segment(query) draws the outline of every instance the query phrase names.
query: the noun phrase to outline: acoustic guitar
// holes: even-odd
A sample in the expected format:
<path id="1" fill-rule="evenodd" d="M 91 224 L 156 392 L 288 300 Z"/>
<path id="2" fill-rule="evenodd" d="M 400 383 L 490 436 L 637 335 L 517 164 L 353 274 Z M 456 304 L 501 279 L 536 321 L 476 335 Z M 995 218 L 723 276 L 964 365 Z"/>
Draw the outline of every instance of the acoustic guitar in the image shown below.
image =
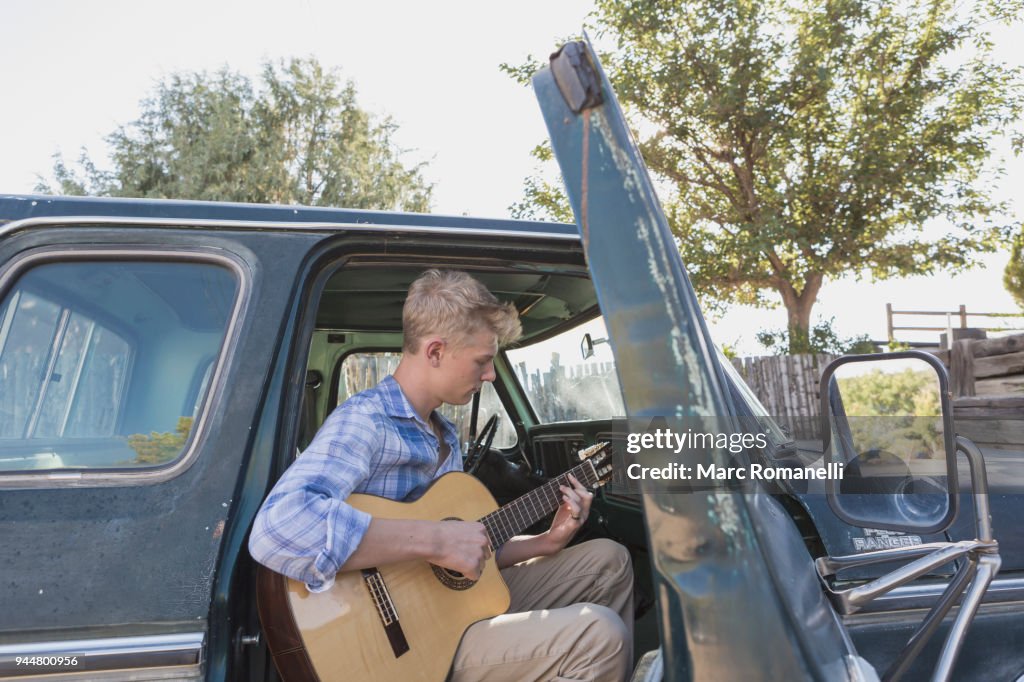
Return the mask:
<path id="1" fill-rule="evenodd" d="M 330 590 L 311 594 L 303 584 L 262 567 L 258 575 L 257 605 L 265 636 L 279 673 L 286 682 L 444 681 L 464 631 L 475 622 L 506 612 L 511 596 L 491 555 L 479 580 L 473 581 L 460 574 L 422 561 L 408 561 L 369 569 L 339 572 Z M 569 472 L 587 488 L 601 485 L 611 477 L 611 457 L 607 442 L 580 451 L 581 464 L 500 508 L 484 485 L 468 474 L 454 472 L 440 476 L 420 499 L 407 504 L 372 495 L 352 494 L 346 501 L 354 507 L 381 518 L 433 520 L 477 520 L 484 525 L 494 551 L 516 535 L 557 509 L 563 497 L 558 485 L 568 485 Z"/>

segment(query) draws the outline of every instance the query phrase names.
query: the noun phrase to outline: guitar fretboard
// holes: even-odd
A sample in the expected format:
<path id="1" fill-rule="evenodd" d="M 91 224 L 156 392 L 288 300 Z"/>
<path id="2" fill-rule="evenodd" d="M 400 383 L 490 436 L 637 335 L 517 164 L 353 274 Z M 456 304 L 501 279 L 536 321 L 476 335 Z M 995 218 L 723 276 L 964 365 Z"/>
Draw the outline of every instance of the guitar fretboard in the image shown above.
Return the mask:
<path id="1" fill-rule="evenodd" d="M 598 475 L 591 461 L 587 460 L 569 471 L 553 479 L 480 519 L 488 533 L 492 548 L 496 551 L 507 541 L 556 509 L 562 501 L 562 493 L 559 489 L 560 484 L 572 488 L 567 475 L 572 474 L 580 483 L 589 488 L 598 482 Z"/>

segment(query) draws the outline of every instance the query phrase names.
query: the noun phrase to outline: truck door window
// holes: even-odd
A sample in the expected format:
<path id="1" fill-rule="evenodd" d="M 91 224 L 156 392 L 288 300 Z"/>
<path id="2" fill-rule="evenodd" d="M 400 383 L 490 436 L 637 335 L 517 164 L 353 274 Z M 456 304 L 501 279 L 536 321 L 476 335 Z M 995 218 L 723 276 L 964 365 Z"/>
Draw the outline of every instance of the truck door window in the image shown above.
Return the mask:
<path id="1" fill-rule="evenodd" d="M 401 354 L 394 352 L 358 352 L 346 355 L 341 364 L 338 386 L 338 405 L 353 394 L 372 387 L 397 368 Z M 492 414 L 498 414 L 500 422 L 492 447 L 498 449 L 506 449 L 514 447 L 517 443 L 517 436 L 512 423 L 491 382 L 485 382 L 480 393 L 481 398 L 477 425 L 479 430 Z M 468 440 L 470 421 L 470 404 L 459 406 L 445 404 L 438 410 L 456 425 L 464 453 Z"/>
<path id="2" fill-rule="evenodd" d="M 230 270 L 203 262 L 73 262 L 39 264 L 22 275 L 0 303 L 0 470 L 134 468 L 165 464 L 178 458 L 189 438 L 197 405 L 202 401 L 208 382 L 195 380 L 209 372 L 224 340 L 239 285 Z"/>

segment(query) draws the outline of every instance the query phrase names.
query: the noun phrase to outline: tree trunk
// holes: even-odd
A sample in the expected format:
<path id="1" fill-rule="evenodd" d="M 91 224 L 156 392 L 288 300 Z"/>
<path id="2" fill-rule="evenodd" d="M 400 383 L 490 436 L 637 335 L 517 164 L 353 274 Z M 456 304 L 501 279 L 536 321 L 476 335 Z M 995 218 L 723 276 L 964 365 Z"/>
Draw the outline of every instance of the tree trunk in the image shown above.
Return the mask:
<path id="1" fill-rule="evenodd" d="M 810 330 L 810 324 L 811 312 L 822 284 L 823 276 L 817 272 L 806 276 L 803 289 L 798 294 L 792 284 L 786 283 L 780 290 L 787 312 L 788 330 L 788 353 L 792 355 L 817 351 L 811 347 Z"/>

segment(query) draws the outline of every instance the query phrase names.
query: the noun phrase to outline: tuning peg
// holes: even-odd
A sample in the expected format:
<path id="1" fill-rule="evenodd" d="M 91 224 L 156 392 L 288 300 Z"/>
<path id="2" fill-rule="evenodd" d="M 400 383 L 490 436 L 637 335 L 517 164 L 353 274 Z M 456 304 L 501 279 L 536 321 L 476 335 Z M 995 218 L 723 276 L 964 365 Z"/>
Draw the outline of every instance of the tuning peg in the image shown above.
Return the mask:
<path id="1" fill-rule="evenodd" d="M 593 457 L 605 451 L 605 450 L 611 443 L 606 441 L 597 443 L 577 452 L 580 462 L 588 458 Z"/>

